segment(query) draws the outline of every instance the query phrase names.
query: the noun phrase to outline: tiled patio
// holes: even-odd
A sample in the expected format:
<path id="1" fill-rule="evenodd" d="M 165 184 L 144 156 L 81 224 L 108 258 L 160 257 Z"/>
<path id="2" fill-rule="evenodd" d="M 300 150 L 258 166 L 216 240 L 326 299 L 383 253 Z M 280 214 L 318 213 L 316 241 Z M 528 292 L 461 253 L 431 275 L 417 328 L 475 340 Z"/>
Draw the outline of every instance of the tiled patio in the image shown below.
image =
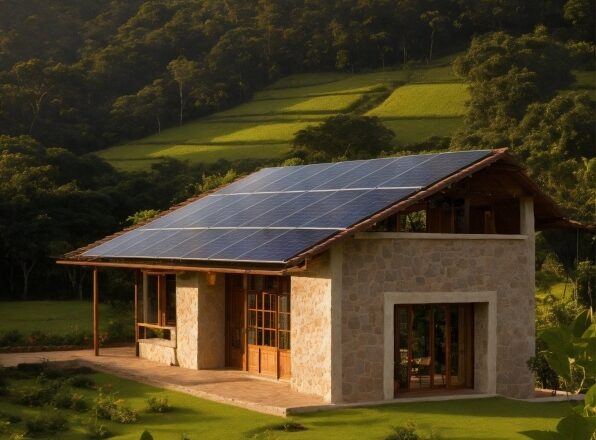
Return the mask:
<path id="1" fill-rule="evenodd" d="M 13 366 L 22 363 L 31 363 L 47 360 L 53 362 L 69 361 L 81 365 L 88 366 L 96 370 L 155 386 L 185 393 L 198 397 L 238 406 L 256 411 L 283 416 L 288 414 L 318 409 L 329 406 L 320 398 L 299 393 L 291 389 L 288 383 L 258 378 L 241 371 L 231 370 L 193 370 L 167 366 L 135 357 L 134 347 L 102 348 L 99 357 L 95 357 L 92 350 L 0 354 L 0 365 Z"/>

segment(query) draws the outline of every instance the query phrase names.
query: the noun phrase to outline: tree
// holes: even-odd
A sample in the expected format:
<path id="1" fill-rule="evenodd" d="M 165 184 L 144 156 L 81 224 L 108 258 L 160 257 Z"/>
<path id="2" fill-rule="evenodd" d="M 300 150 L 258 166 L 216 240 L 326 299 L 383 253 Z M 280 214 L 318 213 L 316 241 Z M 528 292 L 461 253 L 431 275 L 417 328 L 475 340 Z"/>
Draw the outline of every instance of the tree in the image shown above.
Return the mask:
<path id="1" fill-rule="evenodd" d="M 134 95 L 127 95 L 119 97 L 112 105 L 112 116 L 120 121 L 124 121 L 132 117 L 136 122 L 140 122 L 144 125 L 150 121 L 155 122 L 158 134 L 161 132 L 161 118 L 165 110 L 166 103 L 165 92 L 165 82 L 162 78 L 154 81 L 140 90 Z M 129 131 L 130 136 L 130 127 L 127 126 Z"/>
<path id="2" fill-rule="evenodd" d="M 441 32 L 445 26 L 449 22 L 446 16 L 442 15 L 440 11 L 436 10 L 430 10 L 432 11 L 427 11 L 421 14 L 421 18 L 423 22 L 427 23 L 427 24 L 431 31 L 429 41 L 429 49 L 427 61 L 428 63 L 432 62 L 433 50 L 434 46 L 435 36 L 437 32 Z"/>
<path id="3" fill-rule="evenodd" d="M 199 79 L 200 69 L 197 62 L 189 60 L 184 57 L 179 57 L 168 64 L 168 70 L 172 76 L 178 87 L 179 103 L 179 125 L 182 125 L 183 121 L 184 110 Z"/>
<path id="4" fill-rule="evenodd" d="M 384 150 L 390 150 L 395 134 L 383 125 L 377 117 L 338 115 L 326 119 L 322 124 L 308 127 L 297 132 L 294 137 L 292 143 L 297 153 L 310 162 L 341 159 L 346 160 L 376 157 Z"/>

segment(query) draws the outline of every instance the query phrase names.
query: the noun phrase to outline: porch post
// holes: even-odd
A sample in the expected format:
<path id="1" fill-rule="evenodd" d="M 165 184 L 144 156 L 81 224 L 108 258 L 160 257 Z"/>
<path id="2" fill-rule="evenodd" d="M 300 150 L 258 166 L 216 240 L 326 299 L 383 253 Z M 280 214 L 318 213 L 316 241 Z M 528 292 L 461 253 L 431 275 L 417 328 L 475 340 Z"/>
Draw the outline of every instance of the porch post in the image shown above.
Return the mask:
<path id="1" fill-rule="evenodd" d="M 99 293 L 98 288 L 98 271 L 95 266 L 93 269 L 93 339 L 94 355 L 99 357 L 99 312 L 98 297 Z"/>
<path id="2" fill-rule="evenodd" d="M 138 358 L 139 355 L 139 338 L 138 315 L 138 303 L 139 285 L 140 271 L 135 269 L 134 276 L 135 279 L 134 284 L 134 321 L 135 343 L 135 353 Z"/>

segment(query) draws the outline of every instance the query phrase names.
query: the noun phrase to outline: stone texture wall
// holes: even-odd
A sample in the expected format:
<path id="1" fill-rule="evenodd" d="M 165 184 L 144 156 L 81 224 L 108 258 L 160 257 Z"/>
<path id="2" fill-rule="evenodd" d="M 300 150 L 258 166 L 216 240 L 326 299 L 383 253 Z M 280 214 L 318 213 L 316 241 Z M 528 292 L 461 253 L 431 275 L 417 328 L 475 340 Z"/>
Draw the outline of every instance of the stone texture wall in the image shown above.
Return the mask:
<path id="1" fill-rule="evenodd" d="M 177 362 L 176 349 L 169 345 L 171 341 L 165 341 L 157 339 L 151 339 L 149 340 L 139 340 L 139 357 L 167 365 L 178 365 Z"/>
<path id="2" fill-rule="evenodd" d="M 383 400 L 383 318 L 383 292 L 460 292 L 497 291 L 497 393 L 513 397 L 527 397 L 532 393 L 533 379 L 525 361 L 534 354 L 534 240 L 498 239 L 427 239 L 348 239 L 344 244 L 342 314 L 342 391 L 345 402 Z M 483 324 L 476 323 L 479 332 Z"/>
<path id="3" fill-rule="evenodd" d="M 216 284 L 208 287 L 205 273 L 192 273 L 188 272 L 177 276 L 177 292 L 176 299 L 178 339 L 177 344 L 177 356 L 180 367 L 198 369 L 223 368 L 225 364 L 225 276 L 221 274 L 216 275 Z"/>
<path id="4" fill-rule="evenodd" d="M 331 332 L 332 328 L 331 301 L 331 262 L 330 253 L 326 253 L 312 262 L 307 271 L 291 278 L 291 388 L 303 393 L 318 395 L 331 402 L 332 381 L 331 362 Z"/>
<path id="5" fill-rule="evenodd" d="M 198 369 L 198 314 L 199 310 L 198 299 L 198 274 L 187 272 L 177 275 L 176 283 L 176 310 L 177 332 L 177 356 L 179 365 L 185 368 Z"/>

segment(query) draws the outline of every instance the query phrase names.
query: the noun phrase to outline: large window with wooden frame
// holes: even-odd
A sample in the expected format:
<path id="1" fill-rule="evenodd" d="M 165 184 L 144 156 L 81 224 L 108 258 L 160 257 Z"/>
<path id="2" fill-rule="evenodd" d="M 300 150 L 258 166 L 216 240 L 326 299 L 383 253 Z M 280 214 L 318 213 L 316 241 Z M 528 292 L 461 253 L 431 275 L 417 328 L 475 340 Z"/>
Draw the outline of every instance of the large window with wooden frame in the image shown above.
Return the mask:
<path id="1" fill-rule="evenodd" d="M 445 388 L 473 388 L 473 304 L 419 304 L 417 305 L 395 305 L 394 310 L 395 340 L 394 365 L 395 396 L 414 391 L 422 391 Z"/>
<path id="2" fill-rule="evenodd" d="M 167 273 L 144 272 L 140 281 L 140 285 L 136 286 L 139 293 L 137 308 L 137 337 L 140 339 L 148 339 L 157 338 L 171 340 L 175 339 L 176 315 L 176 275 Z"/>

